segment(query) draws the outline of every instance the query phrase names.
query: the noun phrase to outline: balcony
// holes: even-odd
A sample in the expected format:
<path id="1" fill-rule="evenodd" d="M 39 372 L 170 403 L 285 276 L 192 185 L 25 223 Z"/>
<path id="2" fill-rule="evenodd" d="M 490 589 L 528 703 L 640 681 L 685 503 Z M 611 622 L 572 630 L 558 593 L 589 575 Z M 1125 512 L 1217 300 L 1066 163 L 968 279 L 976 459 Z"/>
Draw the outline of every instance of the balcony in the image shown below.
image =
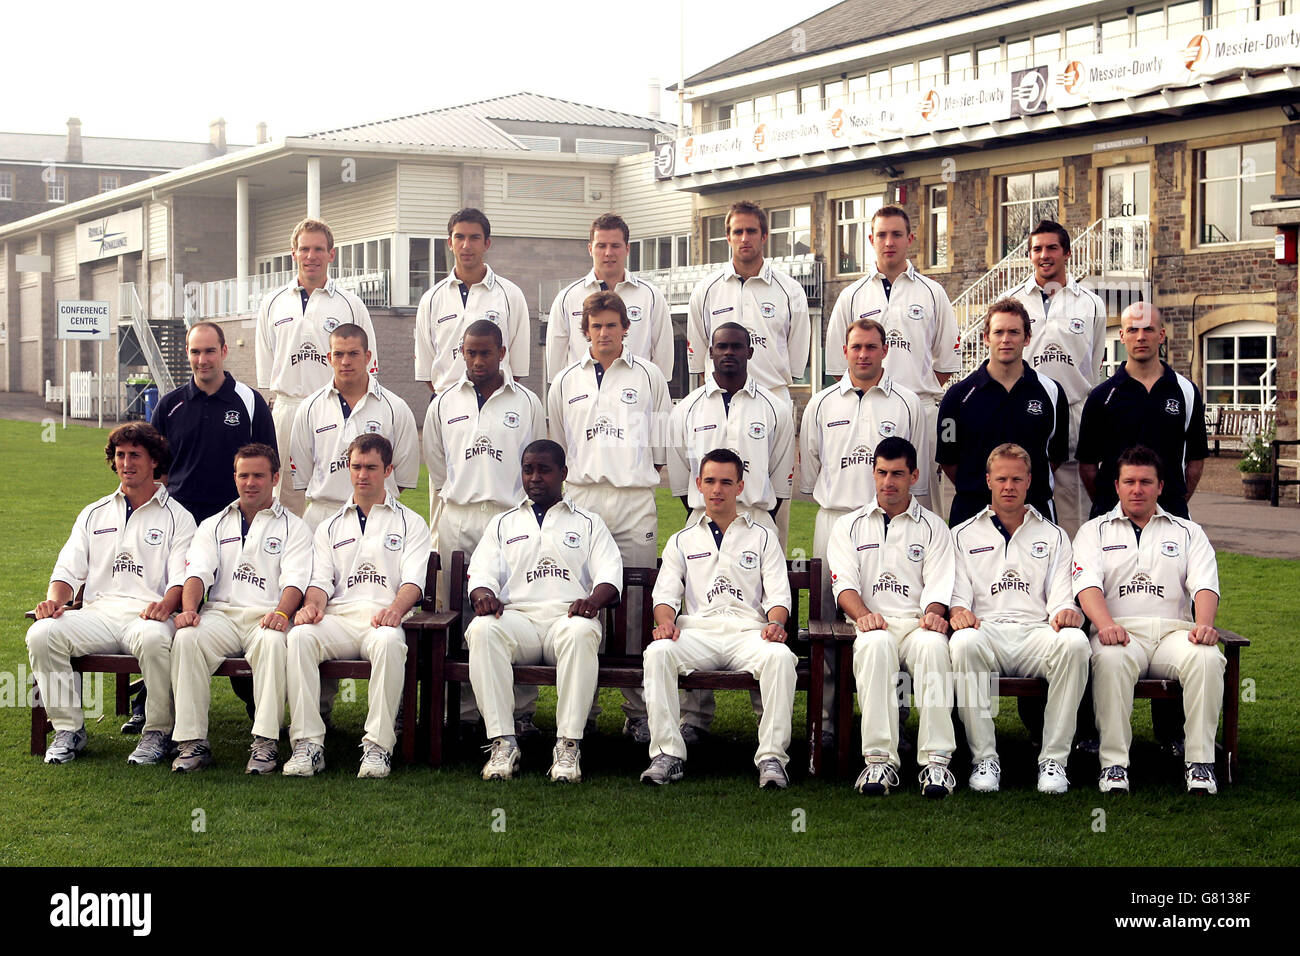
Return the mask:
<path id="1" fill-rule="evenodd" d="M 232 278 L 197 284 L 197 288 L 186 287 L 184 299 L 186 323 L 191 325 L 195 321 L 256 313 L 262 296 L 295 280 L 296 272 L 287 271 L 252 276 L 242 279 Z M 357 295 L 368 309 L 385 309 L 391 306 L 389 270 L 336 269 L 331 271 L 336 285 Z"/>
<path id="2" fill-rule="evenodd" d="M 700 281 L 722 267 L 725 263 L 710 263 L 666 269 L 646 271 L 637 274 L 652 283 L 664 293 L 670 307 L 684 307 L 688 304 L 691 292 Z M 794 278 L 803 287 L 810 309 L 821 307 L 824 292 L 823 263 L 810 254 L 766 259 L 772 265 Z"/>

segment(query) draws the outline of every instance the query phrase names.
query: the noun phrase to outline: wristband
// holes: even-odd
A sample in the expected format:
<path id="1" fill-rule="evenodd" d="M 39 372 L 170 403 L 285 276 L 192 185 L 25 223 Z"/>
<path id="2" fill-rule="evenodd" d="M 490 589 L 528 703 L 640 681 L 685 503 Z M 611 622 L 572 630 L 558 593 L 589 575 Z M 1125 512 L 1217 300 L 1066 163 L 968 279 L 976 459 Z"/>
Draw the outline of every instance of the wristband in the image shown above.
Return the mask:
<path id="1" fill-rule="evenodd" d="M 273 613 L 283 617 L 287 622 L 289 619 L 288 615 L 278 609 L 274 609 Z"/>

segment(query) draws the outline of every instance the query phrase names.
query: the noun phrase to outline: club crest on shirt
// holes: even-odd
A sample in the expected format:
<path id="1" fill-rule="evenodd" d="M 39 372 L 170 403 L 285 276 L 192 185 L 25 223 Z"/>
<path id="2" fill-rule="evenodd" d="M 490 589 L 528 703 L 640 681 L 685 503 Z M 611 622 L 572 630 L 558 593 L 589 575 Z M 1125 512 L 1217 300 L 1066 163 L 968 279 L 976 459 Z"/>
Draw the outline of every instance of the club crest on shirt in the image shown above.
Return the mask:
<path id="1" fill-rule="evenodd" d="M 506 427 L 513 428 L 519 428 L 520 418 L 518 413 L 513 411 L 509 411 L 504 414 L 503 423 Z"/>
<path id="2" fill-rule="evenodd" d="M 1168 399 L 1165 404 L 1165 411 L 1171 415 L 1179 415 L 1181 412 L 1181 402 L 1177 399 Z"/>
<path id="3" fill-rule="evenodd" d="M 879 424 L 878 429 L 879 433 L 884 437 L 891 437 L 896 434 L 897 427 L 895 423 L 888 421 L 883 421 Z"/>
<path id="4" fill-rule="evenodd" d="M 495 324 L 500 324 L 500 313 L 494 310 L 488 310 L 483 317 Z"/>
<path id="5" fill-rule="evenodd" d="M 1037 558 L 1043 558 L 1047 557 L 1049 550 L 1047 543 L 1043 541 L 1037 541 L 1032 544 L 1030 551 L 1031 555 Z"/>
<path id="6" fill-rule="evenodd" d="M 382 427 L 380 422 L 371 420 L 367 421 L 365 429 L 367 433 L 377 434 L 381 432 Z"/>
<path id="7" fill-rule="evenodd" d="M 629 321 L 633 322 L 640 321 L 642 314 L 642 309 L 638 306 L 628 306 L 627 311 Z"/>
<path id="8" fill-rule="evenodd" d="M 1079 318 L 1072 318 L 1069 322 L 1067 327 L 1071 333 L 1078 334 L 1082 334 L 1085 330 L 1085 322 Z"/>
<path id="9" fill-rule="evenodd" d="M 634 388 L 628 387 L 623 389 L 620 394 L 620 398 L 623 403 L 631 405 L 636 404 L 638 397 L 638 391 Z"/>
<path id="10" fill-rule="evenodd" d="M 231 410 L 226 412 L 224 419 L 224 423 L 229 426 L 238 426 L 240 423 L 240 416 L 238 410 Z"/>
<path id="11" fill-rule="evenodd" d="M 913 320 L 923 320 L 926 316 L 926 311 L 923 306 L 917 303 L 909 304 L 906 310 L 907 317 Z"/>
<path id="12" fill-rule="evenodd" d="M 908 545 L 907 552 L 908 559 L 914 562 L 918 562 L 922 561 L 925 555 L 925 547 L 919 544 Z"/>
<path id="13" fill-rule="evenodd" d="M 766 425 L 761 422 L 752 422 L 748 428 L 748 436 L 755 439 L 762 439 L 767 435 Z"/>
<path id="14" fill-rule="evenodd" d="M 1162 542 L 1161 548 L 1161 552 L 1164 556 L 1171 557 L 1177 557 L 1180 553 L 1180 546 L 1178 542 L 1170 540 Z"/>
<path id="15" fill-rule="evenodd" d="M 769 319 L 774 317 L 776 313 L 775 303 L 765 302 L 760 305 L 760 314 L 765 318 Z"/>
<path id="16" fill-rule="evenodd" d="M 340 324 L 338 318 L 330 316 L 324 320 L 323 325 L 324 330 L 328 333 L 332 333 Z"/>
<path id="17" fill-rule="evenodd" d="M 581 543 L 581 536 L 578 532 L 568 531 L 562 537 L 562 543 L 569 548 L 578 549 Z"/>
<path id="18" fill-rule="evenodd" d="M 281 539 L 277 537 L 269 537 L 264 542 L 263 548 L 265 552 L 272 555 L 276 555 L 281 553 L 283 545 Z"/>
<path id="19" fill-rule="evenodd" d="M 1041 401 L 1037 400 L 1029 400 L 1027 404 L 1026 409 L 1029 414 L 1038 415 L 1043 414 L 1043 406 Z"/>
<path id="20" fill-rule="evenodd" d="M 384 544 L 386 549 L 392 551 L 400 551 L 403 545 L 404 538 L 401 534 L 395 533 L 390 533 L 385 536 Z"/>
<path id="21" fill-rule="evenodd" d="M 145 541 L 151 545 L 157 545 L 161 544 L 164 538 L 164 532 L 160 529 L 154 528 L 148 530 L 144 537 Z"/>
<path id="22" fill-rule="evenodd" d="M 744 551 L 741 556 L 739 562 L 740 567 L 749 570 L 755 569 L 758 565 L 758 554 L 753 551 Z"/>

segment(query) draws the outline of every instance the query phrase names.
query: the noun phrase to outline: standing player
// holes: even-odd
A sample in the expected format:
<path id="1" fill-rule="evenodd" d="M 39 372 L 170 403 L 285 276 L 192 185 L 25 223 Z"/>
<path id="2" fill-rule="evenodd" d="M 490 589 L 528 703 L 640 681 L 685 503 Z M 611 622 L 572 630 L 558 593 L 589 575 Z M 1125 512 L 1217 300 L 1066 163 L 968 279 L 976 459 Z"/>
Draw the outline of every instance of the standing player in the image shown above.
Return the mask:
<path id="1" fill-rule="evenodd" d="M 550 437 L 565 449 L 569 468 L 566 492 L 575 506 L 598 514 L 615 540 L 625 566 L 653 567 L 656 561 L 658 520 L 654 491 L 660 480 L 659 470 L 666 462 L 665 437 L 672 408 L 666 380 L 657 366 L 630 353 L 623 340 L 630 323 L 623 301 L 613 292 L 596 292 L 584 300 L 582 332 L 591 344 L 584 358 L 561 371 L 552 384 L 547 399 Z M 644 705 L 638 688 L 624 689 L 625 731 L 639 742 L 648 742 Z M 640 595 L 628 604 L 628 621 L 640 621 Z M 627 636 L 635 642 L 642 638 L 639 627 Z"/>
<path id="2" fill-rule="evenodd" d="M 364 658 L 371 663 L 363 752 L 358 778 L 388 777 L 395 740 L 395 723 L 403 689 L 406 644 L 401 623 L 423 596 L 431 544 L 428 527 L 419 515 L 399 502 L 386 486 L 393 469 L 393 447 L 383 435 L 367 433 L 353 439 L 346 452 L 353 493 L 341 509 L 318 527 L 314 536 L 311 582 L 287 640 L 286 673 L 291 720 L 292 755 L 281 771 L 286 775 L 311 776 L 324 769 L 324 741 L 326 729 L 317 706 L 320 696 L 320 665 L 324 660 Z"/>
<path id="3" fill-rule="evenodd" d="M 1089 644 L 1081 629 L 1083 618 L 1075 607 L 1070 582 L 1072 564 L 1069 538 L 1025 501 L 1032 480 L 1030 455 L 1017 445 L 1002 444 L 988 458 L 986 476 L 993 504 L 954 529 L 956 572 L 950 618 L 953 633 L 950 648 L 958 709 L 972 754 L 971 789 L 983 792 L 997 791 L 1001 780 L 989 694 L 991 674 L 1047 678 L 1048 690 L 1042 744 L 1038 761 L 1038 791 L 1059 794 L 1068 791 L 1066 765 L 1073 739 L 1077 713 L 1087 685 Z"/>
<path id="4" fill-rule="evenodd" d="M 861 794 L 884 795 L 899 784 L 899 707 L 895 687 L 901 664 L 911 674 L 919 717 L 917 749 L 922 794 L 931 798 L 944 798 L 957 784 L 948 766 L 956 744 L 951 713 L 953 701 L 946 615 L 954 584 L 953 544 L 949 530 L 938 516 L 922 507 L 909 492 L 918 479 L 915 448 L 903 438 L 890 437 L 876 445 L 874 467 L 876 498 L 836 522 L 827 550 L 837 604 L 858 632 L 853 649 L 853 666 L 860 709 L 862 748 L 866 766 L 854 785 Z"/>
<path id="5" fill-rule="evenodd" d="M 417 484 L 420 459 L 418 432 L 413 414 L 401 396 L 382 387 L 368 369 L 372 358 L 365 331 L 356 325 L 339 325 L 329 336 L 329 361 L 334 373 L 332 381 L 309 396 L 298 410 L 291 439 L 292 479 L 296 487 L 305 489 L 310 503 L 303 517 L 313 531 L 325 518 L 335 513 L 349 496 L 348 450 L 353 439 L 361 434 L 383 435 L 392 445 L 395 464 L 389 479 L 389 489 L 394 495 Z"/>
<path id="6" fill-rule="evenodd" d="M 674 365 L 674 344 L 672 323 L 664 295 L 645 279 L 625 271 L 629 250 L 629 228 L 621 217 L 611 212 L 601 215 L 592 223 L 588 247 L 594 267 L 586 276 L 563 289 L 553 301 L 547 326 L 546 359 L 548 381 L 553 380 L 560 370 L 582 359 L 588 347 L 581 325 L 584 300 L 595 291 L 613 291 L 625 302 L 630 324 L 625 345 L 633 354 L 658 366 L 666 379 L 671 379 Z"/>
<path id="7" fill-rule="evenodd" d="M 456 385 L 439 393 L 429 405 L 424 419 L 423 441 L 431 488 L 440 490 L 436 524 L 432 529 L 441 561 L 437 587 L 439 607 L 448 608 L 451 555 L 458 550 L 471 555 L 492 518 L 516 505 L 524 496 L 519 467 L 523 449 L 546 433 L 545 413 L 536 394 L 519 384 L 503 365 L 505 353 L 500 327 L 486 319 L 470 323 L 460 344 L 466 371 Z M 474 722 L 479 715 L 469 685 L 462 687 L 460 720 Z M 537 696 L 534 687 L 520 689 L 516 710 L 519 715 L 530 710 Z M 466 607 L 466 625 L 473 611 Z"/>
<path id="8" fill-rule="evenodd" d="M 1139 445 L 1118 456 L 1115 493 L 1120 501 L 1111 511 L 1086 523 L 1074 541 L 1073 591 L 1096 630 L 1092 640 L 1093 701 L 1100 738 L 1101 792 L 1129 791 L 1128 768 L 1132 735 L 1131 718 L 1135 683 L 1144 676 L 1179 680 L 1183 693 L 1185 748 L 1185 781 L 1188 792 L 1215 794 L 1214 742 L 1223 700 L 1225 659 L 1215 647 L 1219 637 L 1214 625 L 1219 603 L 1219 586 L 1215 553 L 1202 528 L 1190 520 L 1168 514 L 1160 504 L 1164 467 L 1154 451 Z"/>
<path id="9" fill-rule="evenodd" d="M 1103 301 L 1093 292 L 1080 286 L 1069 273 L 1070 236 L 1063 226 L 1045 219 L 1029 235 L 1029 258 L 1034 270 L 1030 278 L 1010 294 L 1024 305 L 1030 316 L 1031 338 L 1024 357 L 1036 371 L 1050 376 L 1065 392 L 1069 407 L 1069 459 L 1055 471 L 1053 498 L 1059 524 L 1071 538 L 1087 519 L 1091 502 L 1079 476 L 1079 463 L 1075 458 L 1081 414 L 1090 390 L 1098 383 L 1105 348 L 1107 316 Z"/>
<path id="10" fill-rule="evenodd" d="M 1173 516 L 1188 518 L 1188 503 L 1199 482 L 1208 451 L 1202 398 L 1198 387 L 1159 358 L 1159 346 L 1166 340 L 1159 309 L 1147 302 L 1131 304 L 1121 315 L 1121 340 L 1127 351 L 1127 360 L 1116 373 L 1092 391 L 1084 404 L 1078 450 L 1081 477 L 1093 500 L 1091 515 L 1097 517 L 1112 511 L 1118 500 L 1113 486 L 1118 477 L 1116 464 L 1123 451 L 1140 444 L 1152 449 L 1164 464 L 1163 487 L 1159 505 Z"/>
<path id="11" fill-rule="evenodd" d="M 292 233 L 291 250 L 298 269 L 296 280 L 264 296 L 258 308 L 256 360 L 258 387 L 273 391 L 272 413 L 277 439 L 277 450 L 289 449 L 295 414 L 300 402 L 330 381 L 328 334 L 343 323 L 360 325 L 371 343 L 376 339 L 367 308 L 357 295 L 338 286 L 327 272 L 336 255 L 332 231 L 324 222 L 309 218 L 300 221 Z M 292 511 L 301 515 L 305 506 L 300 493 L 282 483 L 278 492 Z M 368 371 L 377 373 L 377 348 Z M 226 472 L 223 460 L 220 473 Z"/>
<path id="12" fill-rule="evenodd" d="M 557 739 L 549 775 L 554 782 L 580 782 L 580 744 L 598 677 L 597 648 L 601 640 L 599 609 L 617 602 L 622 581 L 622 564 L 618 549 L 600 517 L 562 496 L 566 470 L 564 449 L 554 442 L 540 439 L 524 449 L 521 470 L 527 499 L 491 521 L 471 560 L 469 574 L 470 597 L 476 617 L 467 630 L 471 681 L 485 721 L 491 756 L 482 771 L 482 779 L 509 779 L 519 772 L 521 757 L 511 717 L 512 664 L 544 661 L 557 667 Z"/>
<path id="13" fill-rule="evenodd" d="M 849 359 L 841 350 L 851 324 L 858 319 L 873 319 L 884 325 L 889 353 L 884 367 L 891 380 L 917 394 L 926 417 L 925 427 L 916 430 L 926 436 L 926 447 L 916 444 L 926 476 L 918 482 L 921 494 L 928 491 L 936 511 L 942 511 L 939 486 L 940 472 L 929 456 L 938 417 L 938 405 L 949 377 L 961 369 L 959 333 L 954 312 L 943 286 L 919 273 L 907 256 L 916 239 L 906 210 L 892 204 L 878 209 L 872 217 L 872 244 L 876 261 L 870 272 L 844 289 L 836 300 L 826 332 L 826 372 L 830 375 L 843 375 Z"/>
<path id="14" fill-rule="evenodd" d="M 281 471 L 278 453 L 269 445 L 256 443 L 243 446 L 235 453 L 233 470 L 239 498 L 201 523 L 186 554 L 187 569 L 172 656 L 172 677 L 177 713 L 175 736 L 179 752 L 171 767 L 178 772 L 198 771 L 213 761 L 207 736 L 211 676 L 226 657 L 246 656 L 253 671 L 253 739 L 246 774 L 268 774 L 276 770 L 278 740 L 286 702 L 286 634 L 311 579 L 312 539 L 306 524 L 272 496 Z"/>
<path id="15" fill-rule="evenodd" d="M 999 444 L 1016 443 L 1030 454 L 1033 474 L 1042 478 L 1030 485 L 1028 501 L 1046 518 L 1053 520 L 1051 472 L 1068 457 L 1068 408 L 1064 391 L 1049 377 L 1035 372 L 1022 357 L 1030 340 L 1030 320 L 1024 306 L 1017 299 L 1003 298 L 991 305 L 984 319 L 984 337 L 990 355 L 976 371 L 948 390 L 940 407 L 936 458 L 956 489 L 949 520 L 953 526 L 982 511 L 991 501 L 985 475 L 987 457 Z"/>
<path id="16" fill-rule="evenodd" d="M 796 675 L 796 656 L 785 644 L 791 597 L 785 559 L 774 532 L 736 508 L 743 487 L 744 464 L 735 452 L 721 447 L 705 453 L 695 484 L 705 503 L 704 510 L 668 540 L 653 593 L 655 628 L 652 643 L 644 649 L 644 691 L 649 715 L 651 764 L 641 777 L 643 782 L 661 785 L 683 778 L 686 746 L 679 728 L 678 676 L 699 669 L 745 670 L 759 680 L 763 706 L 758 729 L 759 743 L 755 758 L 761 788 L 785 789 Z"/>
<path id="17" fill-rule="evenodd" d="M 167 471 L 171 461 L 166 441 L 147 423 L 128 423 L 112 430 L 104 453 L 121 484 L 117 490 L 82 509 L 57 560 L 44 599 L 35 609 L 36 622 L 27 630 L 26 641 L 33 676 L 56 734 L 44 757 L 47 763 L 63 763 L 74 759 L 87 743 L 80 697 L 80 675 L 72 672 L 70 658 L 95 653 L 132 654 L 139 661 L 146 686 L 154 691 L 148 696 L 142 737 L 127 763 L 154 764 L 164 760 L 170 748 L 173 713 L 170 676 L 174 612 L 180 606 L 186 551 L 196 528 L 192 516 L 155 480 Z M 74 611 L 64 607 L 83 584 L 83 607 Z"/>

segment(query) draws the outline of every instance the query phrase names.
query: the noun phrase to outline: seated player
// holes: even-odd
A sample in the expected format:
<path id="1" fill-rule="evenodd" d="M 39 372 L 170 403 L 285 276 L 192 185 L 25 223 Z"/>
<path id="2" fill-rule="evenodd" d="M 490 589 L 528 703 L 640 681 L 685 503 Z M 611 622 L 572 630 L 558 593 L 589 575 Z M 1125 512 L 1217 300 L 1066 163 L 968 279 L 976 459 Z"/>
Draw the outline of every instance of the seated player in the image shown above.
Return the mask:
<path id="1" fill-rule="evenodd" d="M 917 754 L 922 794 L 940 800 L 954 790 L 956 781 L 948 767 L 955 745 L 952 717 L 951 669 L 945 619 L 954 584 L 953 546 L 949 529 L 937 515 L 922 507 L 910 492 L 918 478 L 916 450 L 906 439 L 891 437 L 879 442 L 874 452 L 875 499 L 836 521 L 827 549 L 836 603 L 859 632 L 853 646 L 853 667 L 861 712 L 861 736 L 865 766 L 854 787 L 863 794 L 884 795 L 899 784 L 899 708 L 895 684 L 901 665 L 912 675 L 919 718 Z"/>
<path id="2" fill-rule="evenodd" d="M 580 745 L 598 677 L 597 651 L 603 633 L 597 616 L 601 608 L 618 602 L 624 568 L 616 543 L 599 515 L 576 506 L 561 493 L 567 472 L 564 449 L 552 440 L 537 440 L 524 449 L 521 468 L 526 500 L 491 520 L 470 561 L 468 586 L 475 616 L 467 631 L 471 684 L 486 726 L 490 755 L 481 775 L 484 780 L 513 778 L 520 770 L 521 759 L 513 718 L 513 664 L 544 662 L 557 667 L 557 737 L 549 777 L 556 782 L 580 782 Z"/>
<path id="3" fill-rule="evenodd" d="M 383 435 L 365 434 L 354 438 L 346 451 L 353 494 L 340 510 L 320 524 L 315 533 L 311 583 L 288 637 L 286 673 L 291 718 L 290 731 L 293 753 L 281 772 L 295 776 L 311 776 L 324 769 L 325 726 L 319 710 L 321 680 L 319 666 L 324 660 L 365 658 L 371 665 L 363 753 L 358 778 L 388 777 L 395 740 L 395 723 L 405 676 L 406 642 L 401 624 L 422 598 L 431 546 L 428 524 L 385 488 L 393 469 L 393 447 Z"/>
<path id="4" fill-rule="evenodd" d="M 186 550 L 196 528 L 192 517 L 155 479 L 166 473 L 172 459 L 165 439 L 148 423 L 127 423 L 112 430 L 104 453 L 120 482 L 118 489 L 83 509 L 57 559 L 44 601 L 35 608 L 36 620 L 26 634 L 30 666 L 56 736 L 44 755 L 47 763 L 64 763 L 74 759 L 87 743 L 80 697 L 80 675 L 72 671 L 70 658 L 94 653 L 132 654 L 139 661 L 148 694 L 142 737 L 127 763 L 154 764 L 164 760 L 170 750 L 173 718 L 170 672 L 174 626 L 171 619 L 181 600 Z M 64 607 L 83 584 L 83 605 L 76 611 Z"/>
<path id="5" fill-rule="evenodd" d="M 1163 490 L 1163 465 L 1155 451 L 1136 445 L 1117 458 L 1115 489 L 1119 502 L 1112 510 L 1084 524 L 1074 542 L 1073 590 L 1096 631 L 1092 639 L 1093 700 L 1100 742 L 1101 792 L 1129 792 L 1128 765 L 1132 735 L 1131 718 L 1135 684 L 1142 677 L 1179 680 L 1183 692 L 1186 786 L 1189 793 L 1218 793 L 1213 767 L 1215 736 L 1223 700 L 1225 659 L 1215 646 L 1219 636 L 1214 624 L 1219 602 L 1219 586 L 1215 553 L 1203 529 L 1191 520 L 1169 514 L 1157 502 Z"/>
<path id="6" fill-rule="evenodd" d="M 234 480 L 239 498 L 201 523 L 187 553 L 187 570 L 172 657 L 172 676 L 177 712 L 175 735 L 179 752 L 172 765 L 173 772 L 197 771 L 210 764 L 213 757 L 207 735 L 211 677 L 226 657 L 246 656 L 251 666 L 254 704 L 253 737 L 246 774 L 270 774 L 277 768 L 278 740 L 286 702 L 286 635 L 311 579 L 312 536 L 304 522 L 273 496 L 280 477 L 280 461 L 275 449 L 263 443 L 243 445 L 234 456 Z"/>
<path id="7" fill-rule="evenodd" d="M 1075 608 L 1070 583 L 1072 552 L 1066 533 L 1025 502 L 1032 479 L 1029 453 L 1009 442 L 992 450 L 986 465 L 992 504 L 954 529 L 956 571 L 950 618 L 953 631 L 950 647 L 959 716 L 964 724 L 972 756 L 971 789 L 982 792 L 995 792 L 1000 786 L 1000 769 L 989 697 L 991 675 L 1047 678 L 1048 690 L 1042 743 L 1038 761 L 1038 791 L 1059 794 L 1068 791 L 1066 765 L 1074 735 L 1078 708 L 1087 686 L 1089 646 L 1081 627 L 1083 615 Z"/>
<path id="8" fill-rule="evenodd" d="M 785 644 L 791 599 L 786 565 L 775 528 L 748 513 L 738 514 L 737 501 L 743 490 L 744 461 L 731 449 L 713 449 L 703 454 L 695 484 L 704 504 L 704 511 L 668 540 L 653 593 L 655 626 L 652 643 L 644 649 L 644 689 L 649 720 L 651 765 L 641 776 L 643 782 L 660 785 L 682 779 L 687 750 L 679 727 L 678 676 L 699 669 L 746 670 L 759 681 L 763 708 L 758 727 L 759 745 L 755 756 L 760 788 L 785 789 L 796 675 L 796 658 Z"/>

